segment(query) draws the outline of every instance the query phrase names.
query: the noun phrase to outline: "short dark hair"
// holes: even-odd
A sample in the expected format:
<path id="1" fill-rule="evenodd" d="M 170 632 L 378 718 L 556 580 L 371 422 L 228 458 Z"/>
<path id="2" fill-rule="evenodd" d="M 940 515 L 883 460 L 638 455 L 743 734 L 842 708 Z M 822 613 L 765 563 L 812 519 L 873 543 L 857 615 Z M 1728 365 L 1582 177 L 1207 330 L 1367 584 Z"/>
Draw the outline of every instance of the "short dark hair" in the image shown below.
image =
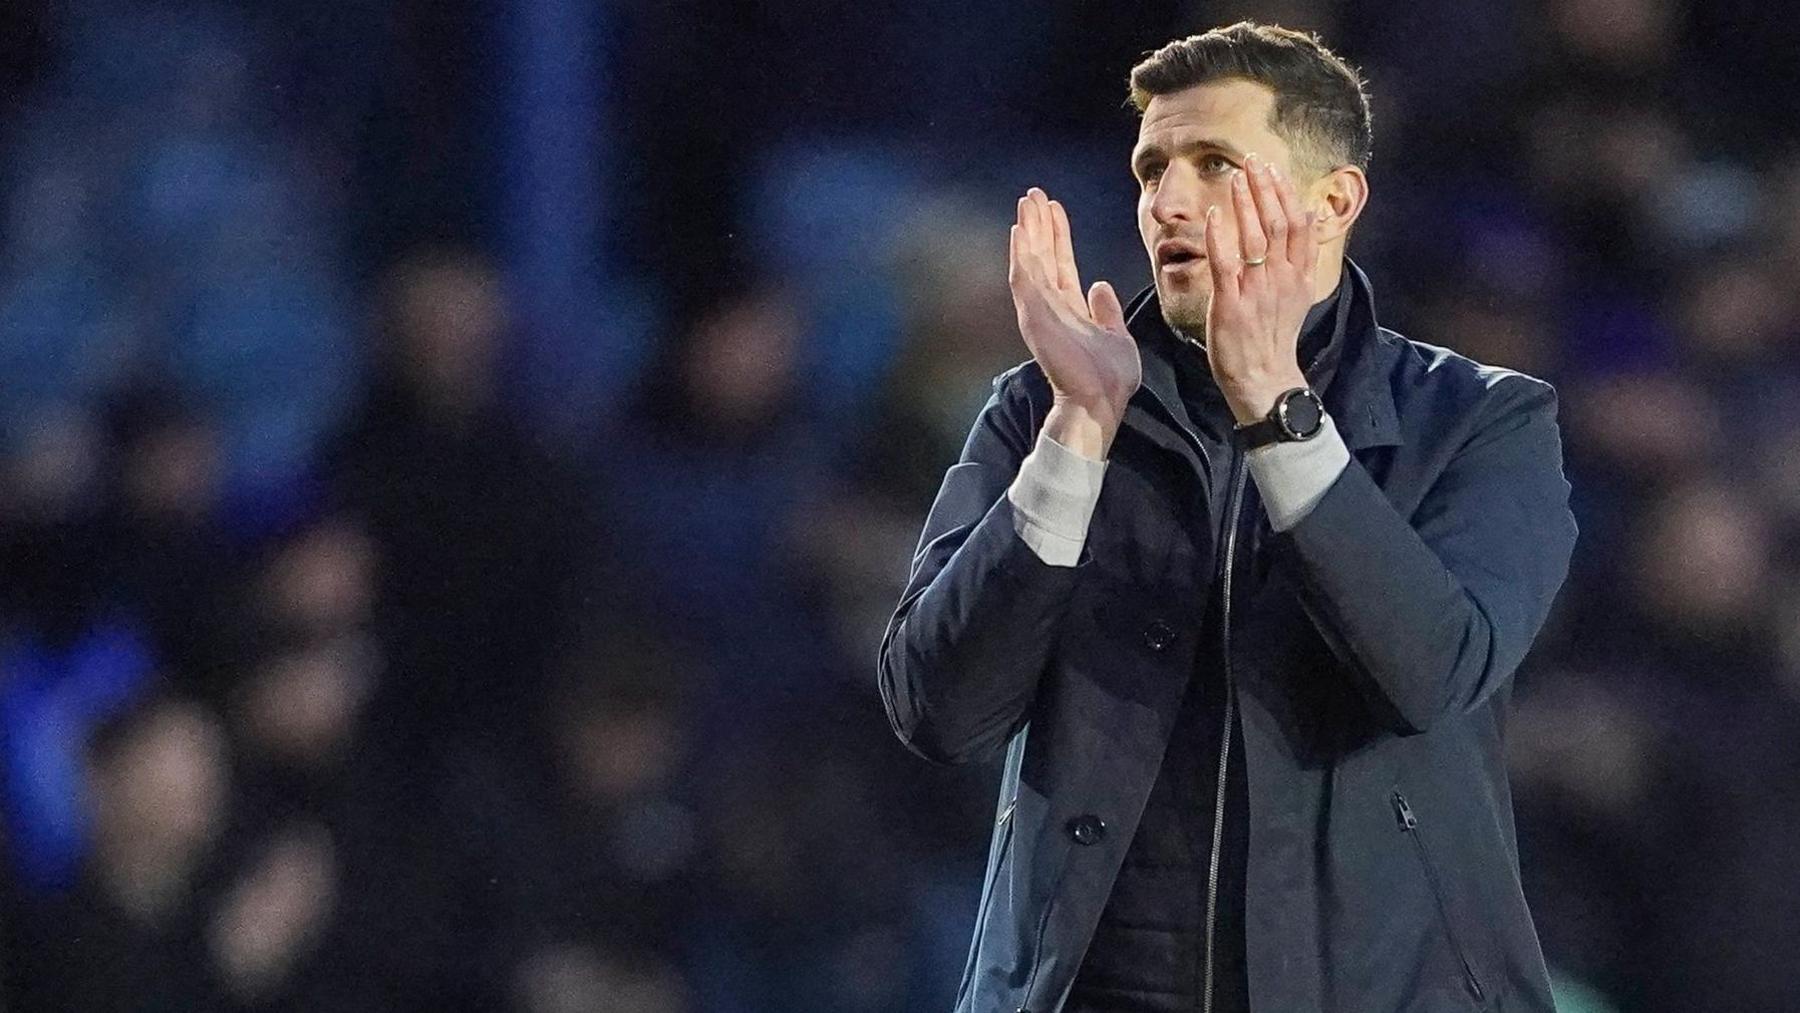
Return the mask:
<path id="1" fill-rule="evenodd" d="M 1269 128 L 1288 143 L 1298 161 L 1322 173 L 1335 166 L 1349 164 L 1367 171 L 1372 154 L 1372 126 L 1367 87 L 1358 70 L 1328 49 L 1317 35 L 1245 20 L 1168 43 L 1137 64 L 1130 73 L 1130 102 L 1141 116 L 1153 98 L 1217 80 L 1246 79 L 1270 87 L 1275 97 Z"/>

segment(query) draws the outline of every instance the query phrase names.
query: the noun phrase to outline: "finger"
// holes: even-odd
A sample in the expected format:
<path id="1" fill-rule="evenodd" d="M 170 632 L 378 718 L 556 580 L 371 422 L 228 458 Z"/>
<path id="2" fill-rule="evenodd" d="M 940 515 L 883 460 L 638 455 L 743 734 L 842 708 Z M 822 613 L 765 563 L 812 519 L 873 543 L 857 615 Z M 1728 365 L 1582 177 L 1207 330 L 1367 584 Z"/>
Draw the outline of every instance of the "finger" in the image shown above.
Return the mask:
<path id="1" fill-rule="evenodd" d="M 1021 248 L 1021 253 L 1028 253 L 1034 231 L 1035 213 L 1035 204 L 1028 193 L 1020 198 L 1018 202 L 1018 222 L 1023 242 Z"/>
<path id="2" fill-rule="evenodd" d="M 1301 266 L 1307 277 L 1312 277 L 1320 256 L 1320 245 L 1313 237 L 1313 226 L 1319 218 L 1315 212 L 1309 211 L 1306 214 L 1306 226 L 1304 230 L 1304 248 Z"/>
<path id="3" fill-rule="evenodd" d="M 1256 160 L 1248 182 L 1266 242 L 1267 255 L 1276 260 L 1287 260 L 1289 251 L 1288 246 L 1289 220 L 1282 207 L 1277 193 L 1273 174 L 1275 167 L 1266 161 Z"/>
<path id="4" fill-rule="evenodd" d="M 1275 166 L 1271 166 L 1271 175 L 1277 200 L 1288 223 L 1286 256 L 1290 263 L 1305 270 L 1308 266 L 1306 262 L 1312 242 L 1310 214 L 1302 210 L 1298 192 L 1290 179 Z"/>
<path id="5" fill-rule="evenodd" d="M 1017 209 L 1017 223 L 1014 227 L 1012 254 L 1015 270 L 1020 283 L 1032 283 L 1038 272 L 1038 263 L 1032 248 L 1032 235 L 1035 210 L 1031 199 L 1027 196 L 1019 199 Z"/>
<path id="6" fill-rule="evenodd" d="M 1041 189 L 1032 186 L 1024 199 L 1025 250 L 1031 261 L 1031 275 L 1038 284 L 1053 287 L 1055 277 L 1054 258 L 1045 198 Z"/>
<path id="7" fill-rule="evenodd" d="M 1035 330 L 1029 324 L 1029 320 L 1038 316 L 1041 297 L 1041 285 L 1032 277 L 1030 265 L 1032 259 L 1026 247 L 1027 241 L 1023 227 L 1015 223 L 1009 231 L 1009 285 L 1013 299 L 1018 326 L 1029 348 Z"/>
<path id="8" fill-rule="evenodd" d="M 1024 237 L 1024 219 L 1025 215 L 1024 202 L 1021 198 L 1016 207 L 1015 222 L 1009 230 L 1009 242 L 1008 251 L 1009 259 L 1008 272 L 1009 284 L 1013 286 L 1016 292 L 1017 286 L 1024 281 L 1023 247 Z"/>
<path id="9" fill-rule="evenodd" d="M 1082 300 L 1078 272 L 1072 248 L 1072 230 L 1066 210 L 1058 201 L 1049 201 L 1056 268 L 1057 287 L 1076 310 L 1086 308 Z"/>
<path id="10" fill-rule="evenodd" d="M 1213 283 L 1213 299 L 1217 301 L 1229 294 L 1235 294 L 1241 269 L 1240 258 L 1234 253 L 1228 255 L 1219 234 L 1219 224 L 1222 220 L 1222 215 L 1217 205 L 1210 205 L 1203 222 L 1203 239 Z"/>
<path id="11" fill-rule="evenodd" d="M 1043 284 L 1040 277 L 1037 259 L 1032 253 L 1027 232 L 1024 226 L 1015 224 L 1009 232 L 1009 267 L 1008 280 L 1016 302 L 1022 307 L 1028 302 L 1035 302 L 1043 297 Z"/>
<path id="12" fill-rule="evenodd" d="M 1249 187 L 1246 173 L 1241 170 L 1233 173 L 1230 186 L 1232 207 L 1237 223 L 1239 239 L 1238 259 L 1245 262 L 1266 258 L 1268 246 Z"/>
<path id="13" fill-rule="evenodd" d="M 1106 330 L 1118 332 L 1126 330 L 1122 305 L 1116 292 L 1108 282 L 1096 281 L 1088 292 L 1087 303 L 1090 314 L 1095 323 Z"/>
<path id="14" fill-rule="evenodd" d="M 1016 299 L 1019 288 L 1024 282 L 1022 258 L 1022 226 L 1016 223 L 1009 228 L 1009 247 L 1008 282 L 1014 293 Z"/>
<path id="15" fill-rule="evenodd" d="M 1302 266 L 1309 277 L 1313 274 L 1314 269 L 1320 258 L 1321 245 L 1316 237 L 1315 228 L 1321 220 L 1321 211 L 1309 207 L 1305 214 L 1305 240 Z"/>

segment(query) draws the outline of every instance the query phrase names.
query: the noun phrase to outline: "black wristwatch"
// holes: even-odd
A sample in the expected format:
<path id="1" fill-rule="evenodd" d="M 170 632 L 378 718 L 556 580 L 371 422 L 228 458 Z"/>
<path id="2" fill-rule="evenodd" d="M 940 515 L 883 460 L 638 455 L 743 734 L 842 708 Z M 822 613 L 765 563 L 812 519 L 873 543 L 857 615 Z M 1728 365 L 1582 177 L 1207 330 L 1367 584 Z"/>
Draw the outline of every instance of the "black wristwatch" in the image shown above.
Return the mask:
<path id="1" fill-rule="evenodd" d="M 1282 442 L 1306 441 L 1313 438 L 1322 430 L 1325 415 L 1322 401 L 1309 387 L 1299 387 L 1288 390 L 1279 396 L 1273 408 L 1265 418 L 1255 423 L 1237 425 L 1234 429 L 1242 446 L 1247 450 Z"/>

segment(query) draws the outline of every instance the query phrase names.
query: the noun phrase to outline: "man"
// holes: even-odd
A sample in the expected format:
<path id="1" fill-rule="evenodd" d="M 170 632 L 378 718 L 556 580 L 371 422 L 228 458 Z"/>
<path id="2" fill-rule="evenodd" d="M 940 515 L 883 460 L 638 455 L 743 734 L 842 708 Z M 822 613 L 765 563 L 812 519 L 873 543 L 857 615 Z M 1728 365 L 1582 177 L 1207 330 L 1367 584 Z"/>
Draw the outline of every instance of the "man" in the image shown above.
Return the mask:
<path id="1" fill-rule="evenodd" d="M 997 822 L 958 1011 L 1551 1010 L 1553 999 L 1520 882 L 1502 743 L 1509 684 L 1565 577 L 1574 537 L 1551 386 L 1379 327 L 1366 275 L 1344 256 L 1347 234 L 1368 200 L 1369 108 L 1360 77 L 1312 36 L 1243 22 L 1166 45 L 1132 70 L 1131 93 L 1142 120 L 1131 166 L 1140 186 L 1138 222 L 1155 283 L 1127 308 L 1104 282 L 1081 294 L 1065 211 L 1036 188 L 1020 201 L 1011 237 L 1011 286 L 1030 361 L 1002 375 L 928 516 L 907 588 L 881 646 L 880 687 L 893 728 L 921 756 L 958 764 L 1006 752 Z"/>

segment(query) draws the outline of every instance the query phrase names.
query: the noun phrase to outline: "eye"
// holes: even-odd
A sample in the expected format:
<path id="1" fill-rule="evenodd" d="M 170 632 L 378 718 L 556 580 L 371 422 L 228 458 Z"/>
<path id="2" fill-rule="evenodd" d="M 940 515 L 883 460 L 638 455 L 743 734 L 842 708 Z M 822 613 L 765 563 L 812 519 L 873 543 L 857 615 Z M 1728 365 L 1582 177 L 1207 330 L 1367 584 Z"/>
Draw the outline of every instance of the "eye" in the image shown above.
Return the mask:
<path id="1" fill-rule="evenodd" d="M 1147 186 L 1160 179 L 1166 167 L 1164 163 L 1148 163 L 1142 168 L 1140 176 L 1142 183 Z"/>
<path id="2" fill-rule="evenodd" d="M 1215 153 L 1202 157 L 1201 166 L 1203 171 L 1216 174 L 1229 172 L 1236 166 L 1228 159 L 1222 155 Z"/>

